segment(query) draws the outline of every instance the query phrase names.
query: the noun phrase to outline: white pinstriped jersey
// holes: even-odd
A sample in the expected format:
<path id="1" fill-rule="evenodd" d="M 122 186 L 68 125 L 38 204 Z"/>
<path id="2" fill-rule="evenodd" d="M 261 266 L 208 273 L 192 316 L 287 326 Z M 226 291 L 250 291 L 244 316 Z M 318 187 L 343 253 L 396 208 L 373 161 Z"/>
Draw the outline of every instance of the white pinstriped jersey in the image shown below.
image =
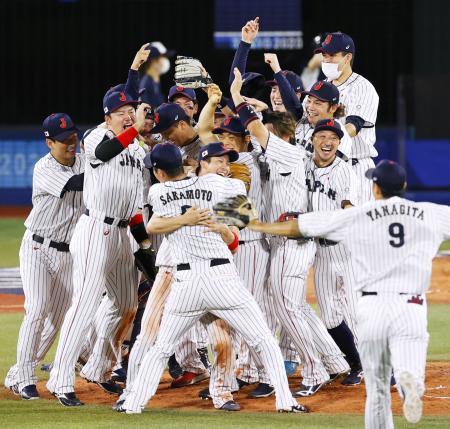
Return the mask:
<path id="1" fill-rule="evenodd" d="M 75 162 L 73 166 L 65 166 L 56 161 L 54 157 L 49 153 L 43 157 L 36 163 L 33 173 L 33 187 L 32 198 L 33 208 L 25 222 L 25 227 L 33 233 L 57 242 L 62 242 L 69 243 L 71 239 L 76 223 L 84 210 L 83 197 L 83 192 L 68 191 L 61 197 L 64 187 L 69 179 L 73 176 L 83 173 L 85 165 L 84 155 L 76 153 L 75 158 Z"/>
<path id="2" fill-rule="evenodd" d="M 143 207 L 143 171 L 144 167 L 143 160 L 145 153 L 143 149 L 136 140 L 119 154 L 105 163 L 95 157 L 95 149 L 102 140 L 115 137 L 112 131 L 102 128 L 95 128 L 84 140 L 86 159 L 84 198 L 86 207 L 90 210 L 96 210 L 110 217 L 128 219 L 136 213 L 137 209 Z"/>
<path id="3" fill-rule="evenodd" d="M 153 185 L 150 189 L 149 200 L 155 215 L 162 217 L 172 217 L 181 215 L 185 209 L 194 206 L 202 209 L 207 208 L 212 209 L 213 205 L 229 197 L 246 193 L 245 185 L 240 180 L 225 178 L 215 174 L 207 174 L 200 177 L 195 177 L 177 181 L 172 181 Z M 225 258 L 232 259 L 231 253 L 219 234 L 207 231 L 204 226 L 185 226 L 167 235 L 170 247 L 172 251 L 174 265 L 187 262 L 195 262 L 218 258 Z"/>
<path id="4" fill-rule="evenodd" d="M 258 213 L 261 213 L 263 209 L 262 188 L 260 172 L 257 161 L 258 154 L 255 152 L 245 152 L 239 154 L 239 158 L 236 162 L 247 166 L 251 174 L 251 180 L 248 195 Z M 258 240 L 263 238 L 263 234 L 258 232 L 252 231 L 247 228 L 245 228 L 240 231 L 240 241 L 249 241 Z"/>
<path id="5" fill-rule="evenodd" d="M 268 164 L 269 169 L 268 180 L 263 181 L 263 187 L 266 219 L 271 222 L 276 221 L 283 212 L 306 212 L 308 205 L 304 163 L 305 151 L 300 146 L 291 144 L 270 133 L 266 150 L 264 154 L 264 158 Z"/>
<path id="6" fill-rule="evenodd" d="M 187 160 L 187 159 L 191 160 L 198 161 L 198 154 L 202 145 L 201 141 L 199 137 L 197 137 L 193 142 L 185 146 L 181 147 L 180 148 L 180 149 L 182 153 L 183 161 Z"/>
<path id="7" fill-rule="evenodd" d="M 160 243 L 159 248 L 157 252 L 155 264 L 158 267 L 163 266 L 167 266 L 171 267 L 175 265 L 173 261 L 173 257 L 169 242 L 165 235 L 159 234 L 158 235 L 163 239 Z"/>
<path id="8" fill-rule="evenodd" d="M 313 153 L 313 149 L 312 142 L 312 134 L 314 129 L 305 118 L 301 118 L 303 119 L 297 123 L 295 133 L 296 143 L 302 146 L 306 151 L 308 155 Z M 348 158 L 351 158 L 352 146 L 352 139 L 349 135 L 345 127 L 344 121 L 339 119 L 335 119 L 335 121 L 340 123 L 344 135 L 341 140 L 338 150 Z"/>
<path id="9" fill-rule="evenodd" d="M 351 166 L 337 156 L 331 165 L 321 168 L 316 166 L 313 158 L 307 158 L 305 161 L 306 185 L 308 189 L 308 211 L 314 211 L 335 210 L 343 208 L 342 203 L 346 201 L 350 202 L 355 207 L 358 203 L 358 184 L 356 175 Z"/>
<path id="10" fill-rule="evenodd" d="M 320 236 L 335 241 L 342 241 L 350 250 L 354 264 L 356 280 L 356 289 L 371 292 L 389 292 L 415 294 L 422 294 L 429 288 L 433 257 L 435 256 L 442 241 L 450 238 L 450 207 L 429 203 L 419 203 L 396 197 L 383 200 L 370 201 L 359 207 L 331 212 L 319 212 L 302 215 L 298 218 L 300 232 L 307 236 Z"/>
<path id="11" fill-rule="evenodd" d="M 374 146 L 376 140 L 375 127 L 379 102 L 379 97 L 373 85 L 365 78 L 354 72 L 343 84 L 337 86 L 340 94 L 340 101 L 345 107 L 345 113 L 347 117 L 352 115 L 360 117 L 367 122 L 374 125 L 370 128 L 362 128 L 358 134 L 353 139 L 351 157 L 361 159 L 361 158 L 376 157 L 378 154 Z"/>

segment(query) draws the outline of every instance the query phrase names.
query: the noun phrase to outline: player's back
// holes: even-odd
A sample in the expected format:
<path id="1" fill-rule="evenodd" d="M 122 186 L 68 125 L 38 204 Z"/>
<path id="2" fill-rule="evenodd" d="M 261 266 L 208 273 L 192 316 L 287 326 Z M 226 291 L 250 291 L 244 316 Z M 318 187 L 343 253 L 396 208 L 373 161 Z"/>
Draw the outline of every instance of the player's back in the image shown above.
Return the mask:
<path id="1" fill-rule="evenodd" d="M 225 178 L 215 174 L 208 174 L 203 176 L 156 184 L 150 188 L 149 197 L 149 202 L 152 206 L 154 215 L 162 217 L 174 217 L 183 214 L 188 208 L 193 207 L 201 209 L 212 209 L 214 205 L 228 197 L 246 193 L 245 187 L 242 181 Z M 169 245 L 173 252 L 173 264 L 201 261 L 218 258 L 232 258 L 231 253 L 219 234 L 209 231 L 203 226 L 185 226 L 168 235 Z"/>
<path id="2" fill-rule="evenodd" d="M 418 203 L 397 197 L 393 197 L 388 199 L 372 201 L 358 208 L 350 209 L 357 211 L 347 226 L 345 240 L 356 264 L 357 288 L 367 291 L 388 292 L 423 293 L 427 290 L 431 276 L 432 260 L 438 250 L 440 243 L 450 235 L 450 208 L 430 203 Z"/>

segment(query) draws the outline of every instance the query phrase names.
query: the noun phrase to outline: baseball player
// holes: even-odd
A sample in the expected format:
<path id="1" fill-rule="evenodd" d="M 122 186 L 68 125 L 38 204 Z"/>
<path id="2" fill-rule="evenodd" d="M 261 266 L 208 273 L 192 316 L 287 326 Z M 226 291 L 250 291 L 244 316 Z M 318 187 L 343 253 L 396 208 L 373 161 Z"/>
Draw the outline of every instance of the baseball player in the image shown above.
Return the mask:
<path id="1" fill-rule="evenodd" d="M 33 173 L 33 208 L 25 222 L 26 229 L 20 249 L 20 270 L 25 298 L 25 315 L 19 332 L 16 364 L 9 370 L 4 385 L 26 400 L 39 399 L 39 394 L 36 388 L 36 380 L 35 369 L 39 361 L 44 357 L 54 341 L 70 303 L 73 291 L 72 276 L 72 258 L 69 252 L 69 246 L 76 223 L 84 209 L 82 193 L 84 178 L 84 156 L 76 152 L 79 132 L 70 117 L 64 113 L 56 113 L 47 117 L 43 123 L 43 132 L 50 152 L 36 163 Z M 42 335 L 45 323 L 45 336 Z"/>
<path id="2" fill-rule="evenodd" d="M 353 333 L 355 328 L 356 297 L 353 290 L 354 276 L 349 251 L 343 244 L 319 238 L 314 264 L 314 281 L 315 293 L 320 311 L 321 317 L 331 336 L 345 355 L 351 370 L 341 383 L 345 385 L 353 385 L 360 384 L 362 379 L 362 368 Z M 340 158 L 336 154 L 341 141 L 344 136 L 343 126 L 333 119 L 325 119 L 317 122 L 312 134 L 313 156 L 305 159 L 306 182 L 308 189 L 308 211 L 338 210 L 356 205 L 358 200 L 358 181 L 351 165 Z"/>
<path id="3" fill-rule="evenodd" d="M 84 198 L 86 209 L 75 229 L 71 250 L 74 260 L 74 298 L 64 321 L 54 363 L 47 386 L 64 406 L 78 406 L 82 404 L 74 393 L 74 367 L 82 346 L 82 341 L 86 334 L 102 294 L 106 290 L 113 311 L 105 315 L 105 322 L 101 327 L 93 352 L 81 374 L 85 379 L 101 383 L 107 381 L 108 372 L 114 365 L 121 340 L 120 324 L 126 319 L 133 319 L 137 301 L 137 273 L 134 267 L 134 260 L 126 227 L 138 230 L 147 238 L 141 215 L 137 213 L 142 204 L 142 179 L 143 161 L 136 137 L 144 125 L 147 105 L 141 104 L 135 114 L 135 102 L 126 92 L 111 93 L 104 103 L 106 128 L 96 128 L 84 140 L 86 159 Z"/>
<path id="4" fill-rule="evenodd" d="M 251 229 L 272 234 L 316 236 L 343 243 L 349 248 L 354 262 L 356 277 L 355 289 L 360 293 L 357 312 L 357 320 L 361 358 L 365 375 L 366 395 L 365 428 L 393 428 L 390 393 L 390 380 L 392 367 L 399 387 L 398 391 L 403 400 L 403 410 L 406 421 L 416 423 L 421 419 L 427 346 L 429 336 L 427 330 L 427 314 L 425 294 L 429 286 L 433 258 L 442 242 L 450 237 L 450 207 L 429 203 L 418 203 L 402 198 L 406 185 L 406 175 L 404 169 L 393 161 L 382 160 L 374 169 L 367 170 L 367 177 L 373 181 L 373 191 L 376 201 L 370 201 L 359 207 L 339 211 L 314 213 L 302 215 L 295 221 L 285 223 L 263 224 L 257 221 L 249 225 Z M 370 251 L 366 250 L 370 241 Z"/>
<path id="5" fill-rule="evenodd" d="M 262 192 L 260 172 L 257 160 L 258 155 L 257 151 L 249 151 L 250 136 L 238 118 L 227 117 L 218 127 L 213 127 L 213 114 L 221 98 L 220 88 L 212 84 L 208 89 L 209 101 L 202 110 L 199 120 L 199 135 L 203 141 L 209 141 L 218 137 L 225 147 L 239 152 L 239 159 L 230 165 L 232 177 L 236 177 L 248 183 L 248 193 L 257 208 L 262 209 Z M 261 235 L 255 235 L 245 228 L 240 234 L 240 249 L 234 257 L 237 269 L 246 286 L 262 309 L 271 330 L 275 332 L 276 321 L 270 308 L 267 286 L 267 282 L 269 263 L 269 250 L 267 240 Z M 239 350 L 239 367 L 237 371 L 237 375 L 240 385 L 260 382 L 259 386 L 250 393 L 250 397 L 266 397 L 274 392 L 264 368 L 257 368 L 255 363 L 251 357 L 247 346 L 242 340 Z M 243 177 L 234 174 L 233 168 L 237 163 L 246 166 L 249 172 L 248 181 Z M 202 391 L 199 396 L 205 396 L 206 391 Z"/>
<path id="6" fill-rule="evenodd" d="M 314 394 L 332 377 L 348 369 L 348 365 L 323 324 L 305 300 L 306 288 L 305 283 L 307 274 L 314 258 L 316 247 L 314 242 L 280 239 L 276 237 L 270 240 L 271 258 L 270 277 L 275 310 L 279 321 L 288 333 L 303 358 L 303 382 L 296 394 L 300 396 L 309 396 Z M 303 161 L 304 152 L 299 146 L 289 143 L 293 136 L 295 127 L 295 120 L 287 113 L 274 112 L 272 122 L 264 126 L 258 119 L 255 112 L 241 97 L 240 90 L 242 80 L 240 72 L 235 68 L 235 80 L 230 89 L 237 111 L 242 122 L 265 150 L 265 182 L 264 186 L 266 210 L 265 217 L 273 220 L 297 216 L 299 212 L 305 212 L 308 205 Z M 319 346 L 322 353 L 318 351 Z"/>
<path id="7" fill-rule="evenodd" d="M 255 348 L 268 371 L 277 391 L 276 408 L 281 411 L 294 412 L 307 412 L 306 408 L 296 403 L 289 390 L 281 354 L 274 338 L 271 334 L 255 301 L 242 284 L 232 260 L 231 252 L 223 240 L 225 235 L 234 237 L 224 240 L 234 246 L 238 243 L 238 235 L 227 228 L 219 234 L 201 226 L 181 228 L 167 235 L 177 268 L 172 287 L 165 307 L 159 335 L 155 345 L 145 356 L 141 364 L 138 375 L 130 388 L 130 392 L 120 410 L 129 413 L 141 413 L 144 406 L 155 392 L 167 359 L 173 353 L 177 339 L 207 312 L 224 320 L 244 336 L 247 342 Z M 203 209 L 211 209 L 214 204 L 229 196 L 246 193 L 242 182 L 208 174 L 204 176 L 187 179 L 183 170 L 180 156 L 177 169 L 159 169 L 158 164 L 164 166 L 166 159 L 173 158 L 173 151 L 169 149 L 166 157 L 154 161 L 156 175 L 162 183 L 152 186 L 149 196 L 155 215 L 161 217 L 171 217 L 179 215 L 183 209 L 194 206 Z"/>
<path id="8" fill-rule="evenodd" d="M 336 85 L 339 91 L 341 103 L 345 105 L 346 109 L 345 127 L 352 139 L 351 161 L 360 183 L 361 203 L 373 199 L 371 183 L 365 176 L 366 169 L 374 167 L 372 158 L 378 155 L 374 145 L 376 140 L 375 125 L 379 101 L 379 97 L 373 85 L 364 77 L 354 72 L 352 68 L 355 51 L 355 46 L 351 37 L 341 32 L 329 33 L 320 47 L 316 49 L 314 53 L 321 53 L 323 57 L 322 70 L 329 81 Z"/>
<path id="9" fill-rule="evenodd" d="M 194 117 L 198 111 L 198 103 L 196 95 L 195 90 L 178 85 L 174 85 L 169 89 L 168 102 L 172 102 L 177 104 L 181 107 L 190 118 L 194 126 Z"/>

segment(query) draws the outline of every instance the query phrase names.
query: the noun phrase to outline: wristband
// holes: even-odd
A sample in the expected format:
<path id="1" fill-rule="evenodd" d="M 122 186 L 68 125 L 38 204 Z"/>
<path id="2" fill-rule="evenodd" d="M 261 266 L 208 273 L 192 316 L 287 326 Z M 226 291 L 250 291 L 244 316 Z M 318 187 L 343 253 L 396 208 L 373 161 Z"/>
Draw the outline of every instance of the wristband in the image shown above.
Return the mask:
<path id="1" fill-rule="evenodd" d="M 259 119 L 258 116 L 254 110 L 252 106 L 250 106 L 247 102 L 243 102 L 236 107 L 236 110 L 242 123 L 245 127 L 247 127 L 249 123 L 255 120 Z"/>
<path id="2" fill-rule="evenodd" d="M 237 234 L 233 232 L 234 238 L 233 242 L 228 245 L 229 250 L 232 251 L 233 251 L 238 248 L 239 244 L 239 239 Z"/>
<path id="3" fill-rule="evenodd" d="M 129 223 L 130 229 L 130 231 L 137 243 L 140 243 L 145 240 L 148 239 L 148 234 L 147 234 L 143 220 L 143 217 L 141 213 L 139 213 L 134 216 L 131 219 Z"/>
<path id="4" fill-rule="evenodd" d="M 127 148 L 133 141 L 136 136 L 138 135 L 138 131 L 132 126 L 131 126 L 121 133 L 116 137 L 117 139 L 123 147 L 123 148 Z"/>

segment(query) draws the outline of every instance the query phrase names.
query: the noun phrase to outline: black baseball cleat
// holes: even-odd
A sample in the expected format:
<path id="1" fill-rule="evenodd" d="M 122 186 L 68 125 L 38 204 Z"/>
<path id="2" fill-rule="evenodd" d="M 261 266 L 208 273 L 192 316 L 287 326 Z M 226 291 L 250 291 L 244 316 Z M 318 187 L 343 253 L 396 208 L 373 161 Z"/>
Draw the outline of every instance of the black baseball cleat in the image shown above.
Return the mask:
<path id="1" fill-rule="evenodd" d="M 312 386 L 308 386 L 303 384 L 300 385 L 299 389 L 294 391 L 293 394 L 294 397 L 306 397 L 314 395 L 324 384 L 325 383 L 321 383 Z"/>
<path id="2" fill-rule="evenodd" d="M 205 369 L 210 370 L 211 366 L 208 355 L 208 350 L 205 346 L 204 348 L 201 348 L 197 349 L 200 359 L 205 368 Z"/>
<path id="3" fill-rule="evenodd" d="M 347 386 L 353 386 L 361 384 L 361 383 L 363 379 L 363 371 L 360 369 L 356 370 L 351 370 L 349 374 L 345 377 L 341 384 Z"/>
<path id="4" fill-rule="evenodd" d="M 8 387 L 9 389 L 14 395 L 19 396 L 20 394 L 20 392 L 18 388 L 18 384 L 14 384 L 14 385 Z"/>
<path id="5" fill-rule="evenodd" d="M 274 387 L 268 384 L 264 383 L 259 383 L 258 385 L 253 391 L 249 393 L 249 397 L 254 398 L 265 398 L 271 396 L 275 391 Z"/>
<path id="6" fill-rule="evenodd" d="M 120 395 L 123 393 L 123 388 L 114 382 L 112 381 L 108 381 L 106 382 L 95 382 L 99 387 L 109 394 Z"/>
<path id="7" fill-rule="evenodd" d="M 347 375 L 349 371 L 348 370 L 340 372 L 329 374 L 329 380 L 328 380 L 323 384 L 329 384 L 331 383 L 337 379 L 341 376 L 343 375 Z"/>
<path id="8" fill-rule="evenodd" d="M 210 393 L 209 388 L 205 388 L 200 391 L 198 395 L 202 400 L 211 400 L 212 398 Z"/>
<path id="9" fill-rule="evenodd" d="M 241 379 L 237 378 L 236 378 L 239 388 L 240 389 L 241 389 L 246 386 L 250 385 L 251 384 Z"/>
<path id="10" fill-rule="evenodd" d="M 125 401 L 124 399 L 119 399 L 112 407 L 112 408 L 114 411 L 123 412 L 122 409 L 122 407 Z"/>
<path id="11" fill-rule="evenodd" d="M 74 392 L 68 392 L 70 393 L 54 394 L 54 395 L 63 406 L 70 407 L 82 406 L 84 405 L 76 396 Z"/>
<path id="12" fill-rule="evenodd" d="M 220 410 L 227 411 L 240 411 L 240 406 L 233 400 L 229 400 L 231 401 L 227 401 L 221 408 L 220 406 Z"/>
<path id="13" fill-rule="evenodd" d="M 289 409 L 282 409 L 276 410 L 280 413 L 308 413 L 310 412 L 309 408 L 301 404 L 300 404 L 293 406 Z"/>
<path id="14" fill-rule="evenodd" d="M 32 384 L 32 385 L 25 386 L 21 391 L 20 394 L 21 398 L 25 400 L 35 400 L 40 398 L 40 396 L 37 390 L 36 385 Z"/>
<path id="15" fill-rule="evenodd" d="M 118 383 L 125 383 L 126 381 L 127 373 L 126 369 L 125 369 L 121 367 L 113 371 L 111 377 L 110 381 Z"/>
<path id="16" fill-rule="evenodd" d="M 168 369 L 170 376 L 174 379 L 176 379 L 182 376 L 184 371 L 183 370 L 177 361 L 175 357 L 175 353 L 169 357 L 168 364 Z"/>

